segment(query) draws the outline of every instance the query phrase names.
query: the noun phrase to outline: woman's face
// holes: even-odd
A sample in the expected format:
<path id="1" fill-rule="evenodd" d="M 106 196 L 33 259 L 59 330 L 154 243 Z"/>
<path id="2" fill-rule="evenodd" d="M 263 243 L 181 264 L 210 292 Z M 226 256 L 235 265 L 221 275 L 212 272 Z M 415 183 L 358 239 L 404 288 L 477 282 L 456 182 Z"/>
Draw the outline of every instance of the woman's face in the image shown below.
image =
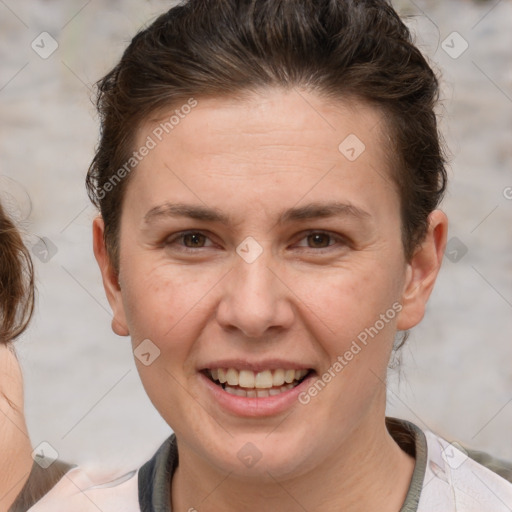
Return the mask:
<path id="1" fill-rule="evenodd" d="M 177 435 L 182 449 L 222 470 L 254 475 L 269 473 L 275 476 L 298 474 L 337 454 L 384 419 L 386 370 L 397 328 L 408 329 L 420 320 L 437 271 L 443 230 L 426 238 L 425 248 L 409 264 L 404 259 L 398 194 L 389 173 L 384 118 L 375 110 L 359 102 L 329 103 L 312 93 L 269 90 L 243 99 L 200 99 L 166 134 L 160 123 L 167 121 L 175 109 L 158 120 L 148 121 L 138 132 L 136 147 L 150 146 L 130 178 L 123 204 L 120 232 L 119 281 L 110 269 L 102 241 L 102 220 L 95 221 L 95 248 L 114 315 L 113 326 L 118 334 L 131 334 L 141 379 L 152 402 Z M 307 379 L 287 390 L 282 378 L 301 379 L 307 371 Z M 228 368 L 226 390 L 217 382 Z"/>

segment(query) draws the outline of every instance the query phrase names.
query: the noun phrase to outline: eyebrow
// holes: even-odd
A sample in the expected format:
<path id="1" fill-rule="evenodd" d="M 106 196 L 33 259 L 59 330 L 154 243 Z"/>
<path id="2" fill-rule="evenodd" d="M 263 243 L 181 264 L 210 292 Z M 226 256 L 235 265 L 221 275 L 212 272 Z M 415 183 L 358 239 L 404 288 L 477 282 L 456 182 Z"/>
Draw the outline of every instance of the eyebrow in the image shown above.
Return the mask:
<path id="1" fill-rule="evenodd" d="M 310 220 L 318 218 L 339 217 L 351 217 L 363 220 L 372 216 L 369 213 L 353 205 L 339 202 L 328 202 L 326 203 L 312 203 L 305 206 L 291 208 L 282 212 L 278 220 L 278 224 L 282 224 L 297 221 L 301 221 Z M 204 221 L 215 222 L 227 225 L 231 223 L 230 216 L 223 213 L 220 210 L 199 205 L 193 205 L 182 203 L 166 203 L 152 208 L 145 214 L 144 219 L 145 223 L 149 223 L 156 219 L 170 217 L 174 218 L 185 217 L 197 220 Z"/>

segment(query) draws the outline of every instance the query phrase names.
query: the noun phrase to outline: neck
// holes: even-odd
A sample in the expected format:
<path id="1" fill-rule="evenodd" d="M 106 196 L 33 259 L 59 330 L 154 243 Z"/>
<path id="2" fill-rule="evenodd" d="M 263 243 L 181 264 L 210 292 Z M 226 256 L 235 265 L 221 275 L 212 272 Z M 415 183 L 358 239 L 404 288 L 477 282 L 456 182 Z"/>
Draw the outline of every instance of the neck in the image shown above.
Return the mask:
<path id="1" fill-rule="evenodd" d="M 14 354 L 9 348 L 2 344 L 0 348 L 0 430 L 2 434 L 0 440 L 0 451 L 2 455 L 0 459 L 0 512 L 7 511 L 25 484 L 32 468 L 31 447 L 23 412 L 23 387 L 21 373 L 18 363 Z"/>
<path id="2" fill-rule="evenodd" d="M 331 456 L 317 464 L 312 471 L 297 477 L 277 482 L 272 476 L 256 481 L 239 480 L 231 474 L 221 474 L 203 464 L 185 447 L 179 446 L 179 464 L 172 481 L 172 510 L 178 512 L 194 510 L 191 504 L 199 504 L 204 512 L 245 510 L 249 512 L 268 509 L 286 512 L 317 512 L 331 510 L 350 512 L 365 510 L 378 510 L 382 512 L 396 512 L 402 507 L 410 484 L 414 467 L 414 459 L 402 451 L 387 431 L 383 412 L 381 422 L 366 421 L 358 425 Z"/>

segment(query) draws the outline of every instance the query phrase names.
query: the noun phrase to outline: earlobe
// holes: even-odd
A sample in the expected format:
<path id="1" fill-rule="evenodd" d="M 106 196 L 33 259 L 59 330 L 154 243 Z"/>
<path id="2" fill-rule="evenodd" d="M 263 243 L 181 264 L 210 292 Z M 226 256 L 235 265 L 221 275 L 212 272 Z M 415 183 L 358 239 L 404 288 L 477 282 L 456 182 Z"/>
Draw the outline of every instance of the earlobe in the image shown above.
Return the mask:
<path id="1" fill-rule="evenodd" d="M 423 241 L 417 249 L 407 266 L 405 283 L 401 303 L 403 308 L 398 318 L 397 325 L 398 330 L 407 330 L 418 324 L 423 318 L 428 300 L 432 291 L 441 266 L 446 244 L 448 221 L 446 216 L 441 210 L 435 210 L 429 216 L 429 225 L 427 233 Z"/>
<path id="2" fill-rule="evenodd" d="M 118 321 L 115 316 L 112 319 L 111 325 L 112 331 L 116 334 L 120 336 L 127 336 L 129 335 L 129 331 L 125 323 L 122 323 Z"/>
<path id="3" fill-rule="evenodd" d="M 104 240 L 104 222 L 100 215 L 93 222 L 93 248 L 95 257 L 101 272 L 104 289 L 113 313 L 112 324 L 112 329 L 118 336 L 128 336 L 129 332 L 126 320 L 120 285 L 117 272 L 112 265 Z"/>

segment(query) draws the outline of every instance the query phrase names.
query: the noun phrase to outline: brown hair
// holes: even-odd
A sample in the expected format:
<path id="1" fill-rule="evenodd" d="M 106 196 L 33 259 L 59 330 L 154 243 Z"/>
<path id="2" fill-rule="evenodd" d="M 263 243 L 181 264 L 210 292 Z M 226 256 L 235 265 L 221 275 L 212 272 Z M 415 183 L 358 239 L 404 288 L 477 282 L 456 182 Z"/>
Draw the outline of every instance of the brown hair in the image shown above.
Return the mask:
<path id="1" fill-rule="evenodd" d="M 33 264 L 29 253 L 23 242 L 19 232 L 0 204 L 0 343 L 7 343 L 21 334 L 26 328 L 32 315 L 34 307 L 34 279 Z"/>
<path id="2" fill-rule="evenodd" d="M 191 97 L 233 95 L 267 87 L 301 87 L 338 100 L 359 99 L 377 107 L 384 113 L 393 178 L 400 194 L 404 253 L 408 260 L 426 233 L 428 216 L 441 201 L 446 185 L 446 171 L 434 107 L 438 98 L 438 80 L 422 54 L 413 44 L 410 32 L 388 2 L 380 0 L 189 0 L 171 9 L 134 37 L 119 62 L 98 84 L 97 106 L 101 121 L 101 139 L 87 176 L 88 195 L 100 211 L 105 223 L 105 241 L 114 266 L 118 266 L 118 231 L 124 193 L 130 174 L 126 172 L 126 163 L 133 155 L 134 138 L 138 127 L 150 116 Z"/>

